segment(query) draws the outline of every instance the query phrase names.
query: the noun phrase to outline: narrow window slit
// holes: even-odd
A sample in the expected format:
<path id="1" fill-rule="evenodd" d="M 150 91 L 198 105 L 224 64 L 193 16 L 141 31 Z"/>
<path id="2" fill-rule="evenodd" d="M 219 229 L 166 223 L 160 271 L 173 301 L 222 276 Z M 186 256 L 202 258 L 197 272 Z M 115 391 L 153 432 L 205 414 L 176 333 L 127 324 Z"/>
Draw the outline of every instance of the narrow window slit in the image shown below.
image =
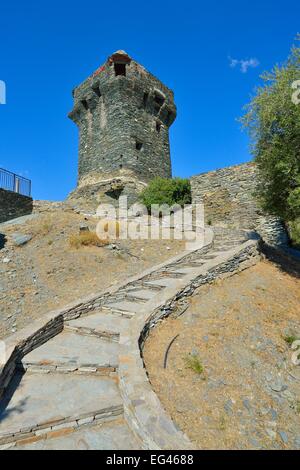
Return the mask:
<path id="1" fill-rule="evenodd" d="M 115 73 L 116 76 L 121 75 L 126 76 L 126 64 L 116 63 L 114 63 L 114 67 Z"/>

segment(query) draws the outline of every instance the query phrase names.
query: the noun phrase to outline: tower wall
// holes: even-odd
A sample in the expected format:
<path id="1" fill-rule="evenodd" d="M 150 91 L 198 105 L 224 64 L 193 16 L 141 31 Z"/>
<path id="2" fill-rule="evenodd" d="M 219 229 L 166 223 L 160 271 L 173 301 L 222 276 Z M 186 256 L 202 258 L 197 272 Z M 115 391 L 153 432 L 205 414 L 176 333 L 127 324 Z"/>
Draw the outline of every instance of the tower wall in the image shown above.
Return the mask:
<path id="1" fill-rule="evenodd" d="M 79 160 L 78 183 L 79 187 L 116 177 L 134 177 L 141 181 L 147 182 L 156 176 L 171 177 L 171 167 L 169 137 L 169 128 L 175 119 L 176 115 L 176 109 L 172 92 L 157 79 L 136 62 L 131 59 L 126 53 L 119 51 L 111 56 L 105 64 L 73 91 L 74 103 L 74 109 L 68 116 L 79 126 Z"/>

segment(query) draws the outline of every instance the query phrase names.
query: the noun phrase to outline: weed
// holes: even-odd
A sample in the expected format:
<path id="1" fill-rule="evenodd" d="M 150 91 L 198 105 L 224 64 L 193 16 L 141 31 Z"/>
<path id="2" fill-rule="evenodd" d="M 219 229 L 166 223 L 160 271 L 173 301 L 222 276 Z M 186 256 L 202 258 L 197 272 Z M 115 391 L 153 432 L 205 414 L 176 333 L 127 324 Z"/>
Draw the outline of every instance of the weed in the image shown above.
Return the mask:
<path id="1" fill-rule="evenodd" d="M 299 339 L 299 337 L 298 337 L 293 334 L 289 335 L 283 336 L 284 341 L 290 346 L 292 346 L 293 343 Z"/>
<path id="2" fill-rule="evenodd" d="M 189 368 L 199 375 L 203 373 L 204 369 L 200 359 L 198 356 L 199 355 L 191 354 L 187 354 L 184 359 L 187 367 Z"/>

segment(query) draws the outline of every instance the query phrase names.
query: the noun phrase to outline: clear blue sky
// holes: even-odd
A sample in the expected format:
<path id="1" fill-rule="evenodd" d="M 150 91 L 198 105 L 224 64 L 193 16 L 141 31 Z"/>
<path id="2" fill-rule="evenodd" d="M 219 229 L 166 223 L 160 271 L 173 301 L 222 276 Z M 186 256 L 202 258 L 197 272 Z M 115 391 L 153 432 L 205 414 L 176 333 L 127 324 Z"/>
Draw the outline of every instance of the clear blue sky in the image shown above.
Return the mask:
<path id="1" fill-rule="evenodd" d="M 66 117 L 72 106 L 71 90 L 102 64 L 111 53 L 118 49 L 123 49 L 174 90 L 179 115 L 171 130 L 171 147 L 174 176 L 186 176 L 233 164 L 241 163 L 250 159 L 247 136 L 242 133 L 236 119 L 241 115 L 243 105 L 248 101 L 253 89 L 259 82 L 260 73 L 285 59 L 300 27 L 300 0 L 204 1 L 186 1 L 178 3 L 174 1 L 117 1 L 108 2 L 94 1 L 16 1 L 0 3 L 0 79 L 7 83 L 7 105 L 0 105 L 0 166 L 28 177 L 33 180 L 33 197 L 39 199 L 62 200 L 76 185 L 78 135 L 76 126 Z"/>

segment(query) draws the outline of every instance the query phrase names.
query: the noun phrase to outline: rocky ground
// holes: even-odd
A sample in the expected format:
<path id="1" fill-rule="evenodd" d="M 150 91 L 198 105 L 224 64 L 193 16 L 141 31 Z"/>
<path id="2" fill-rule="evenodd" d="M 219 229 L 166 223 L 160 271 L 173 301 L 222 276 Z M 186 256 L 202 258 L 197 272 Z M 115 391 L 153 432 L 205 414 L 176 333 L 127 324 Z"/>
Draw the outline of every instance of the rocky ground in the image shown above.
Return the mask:
<path id="1" fill-rule="evenodd" d="M 145 345 L 144 357 L 150 380 L 163 405 L 172 418 L 197 446 L 204 449 L 300 449 L 300 365 L 293 364 L 291 344 L 300 336 L 300 282 L 298 277 L 288 274 L 269 262 L 265 261 L 237 275 L 200 288 L 190 300 L 187 311 L 179 318 L 168 318 L 153 330 Z M 163 364 L 167 347 L 175 335 L 179 335 L 171 347 L 165 370 Z"/>
<path id="2" fill-rule="evenodd" d="M 110 286 L 169 258 L 183 250 L 185 245 L 183 241 L 167 240 L 132 241 L 128 240 L 115 242 L 105 247 L 82 247 L 78 249 L 70 247 L 69 236 L 79 233 L 80 225 L 87 225 L 92 231 L 96 224 L 94 217 L 84 215 L 62 203 L 37 202 L 32 216 L 17 224 L 13 222 L 0 225 L 0 338 L 10 335 L 45 313 L 93 293 L 101 292 Z"/>

